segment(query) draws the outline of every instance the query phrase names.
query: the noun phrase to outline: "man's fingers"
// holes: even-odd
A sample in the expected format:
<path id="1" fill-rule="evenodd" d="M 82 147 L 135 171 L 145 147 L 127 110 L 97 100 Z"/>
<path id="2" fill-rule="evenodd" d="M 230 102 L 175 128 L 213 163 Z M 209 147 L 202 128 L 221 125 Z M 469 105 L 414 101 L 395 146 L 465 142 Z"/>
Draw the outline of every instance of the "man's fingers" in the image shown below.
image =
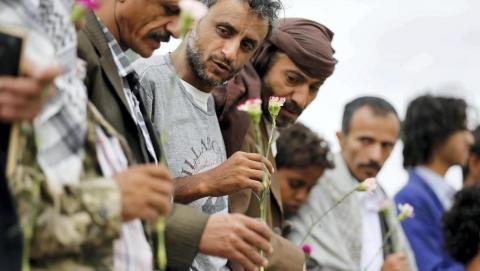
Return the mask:
<path id="1" fill-rule="evenodd" d="M 271 254 L 273 249 L 268 240 L 264 239 L 264 237 L 259 235 L 255 232 L 254 232 L 247 228 L 241 233 L 243 237 L 244 240 L 256 250 L 261 250 L 268 254 Z"/>
<path id="2" fill-rule="evenodd" d="M 145 165 L 137 166 L 133 169 L 140 171 L 142 171 L 147 174 L 155 178 L 165 179 L 168 180 L 172 180 L 173 178 L 169 171 L 165 166 L 153 164 L 148 164 L 150 165 Z"/>
<path id="3" fill-rule="evenodd" d="M 142 218 L 149 221 L 154 221 L 158 216 L 158 212 L 153 208 L 145 208 L 142 213 L 141 215 L 140 213 L 141 218 Z"/>
<path id="4" fill-rule="evenodd" d="M 263 158 L 264 157 L 257 153 L 250 153 L 242 152 L 245 157 L 246 157 L 250 160 L 260 162 L 262 162 Z"/>
<path id="5" fill-rule="evenodd" d="M 249 188 L 256 192 L 256 193 L 260 193 L 263 189 L 263 185 L 262 185 L 261 181 L 260 181 L 253 179 L 247 179 L 245 180 L 246 186 L 245 188 Z"/>
<path id="6" fill-rule="evenodd" d="M 263 171 L 265 167 L 262 162 L 251 160 L 246 160 L 248 161 L 244 165 L 250 169 L 259 170 Z"/>
<path id="7" fill-rule="evenodd" d="M 274 169 L 272 164 L 269 160 L 264 158 L 264 160 L 263 161 L 270 174 L 273 174 L 274 173 Z"/>
<path id="8" fill-rule="evenodd" d="M 169 197 L 160 195 L 159 194 L 151 193 L 148 197 L 147 201 L 150 206 L 152 207 L 160 213 L 164 215 L 168 213 L 169 213 L 171 205 L 169 199 Z"/>
<path id="9" fill-rule="evenodd" d="M 246 170 L 246 173 L 249 178 L 252 179 L 259 181 L 262 181 L 263 178 L 266 173 L 265 172 L 260 170 L 255 170 L 250 169 Z M 270 177 L 272 176 L 268 176 L 268 174 L 267 173 L 267 177 Z"/>
<path id="10" fill-rule="evenodd" d="M 40 106 L 32 106 L 32 108 L 26 111 L 24 107 L 15 107 L 0 105 L 0 119 L 10 122 L 13 122 L 27 120 L 32 120 L 40 110 Z"/>
<path id="11" fill-rule="evenodd" d="M 248 165 L 252 165 L 252 168 L 264 170 L 264 167 L 268 170 L 269 174 L 273 174 L 274 170 L 272 163 L 269 160 L 262 156 L 256 153 L 245 153 L 245 156 L 250 160 L 259 163 L 254 166 L 251 164 Z M 260 164 L 260 168 L 258 168 L 259 166 Z"/>
<path id="12" fill-rule="evenodd" d="M 31 100 L 35 100 L 30 97 L 20 97 L 14 93 L 12 92 L 5 91 L 1 92 L 0 90 L 0 106 L 4 106 L 17 107 L 22 108 L 22 107 L 26 108 L 31 104 Z"/>
<path id="13" fill-rule="evenodd" d="M 256 270 L 256 265 L 247 258 L 244 254 L 237 251 L 236 252 L 235 251 L 231 257 L 229 257 L 229 258 L 235 261 L 239 264 L 246 270 L 250 271 L 251 270 Z"/>
<path id="14" fill-rule="evenodd" d="M 169 196 L 173 194 L 174 188 L 173 182 L 170 180 L 163 179 L 153 178 L 149 176 L 145 176 L 145 185 L 148 186 L 149 190 L 156 193 L 164 195 L 165 196 Z"/>
<path id="15" fill-rule="evenodd" d="M 268 243 L 272 236 L 272 233 L 270 229 L 265 224 L 261 223 L 255 219 L 240 215 L 238 215 L 246 227 L 258 234 L 260 238 L 264 239 Z M 270 253 L 273 249 L 269 244 L 269 249 L 265 249 L 266 251 Z"/>
<path id="16" fill-rule="evenodd" d="M 26 98 L 34 99 L 40 96 L 41 91 L 41 87 L 35 79 L 24 77 L 2 77 L 0 80 L 0 92 L 7 92 L 19 96 L 19 95 Z"/>
<path id="17" fill-rule="evenodd" d="M 243 266 L 248 270 L 254 270 L 258 266 L 265 266 L 269 263 L 268 262 L 265 258 L 261 256 L 257 250 L 253 247 L 252 247 L 242 240 L 239 240 L 237 243 L 233 244 L 240 253 L 248 260 L 249 264 L 249 266 Z"/>

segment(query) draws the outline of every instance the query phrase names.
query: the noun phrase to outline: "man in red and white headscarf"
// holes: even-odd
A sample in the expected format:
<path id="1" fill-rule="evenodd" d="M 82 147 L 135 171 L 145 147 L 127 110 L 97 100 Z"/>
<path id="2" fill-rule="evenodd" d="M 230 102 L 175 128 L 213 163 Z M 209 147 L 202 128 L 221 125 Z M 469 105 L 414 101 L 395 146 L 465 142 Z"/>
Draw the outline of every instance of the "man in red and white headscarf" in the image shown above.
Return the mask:
<path id="1" fill-rule="evenodd" d="M 297 18 L 286 18 L 280 20 L 278 24 L 273 30 L 270 37 L 258 50 L 251 60 L 236 77 L 223 87 L 217 87 L 213 92 L 216 98 L 215 103 L 228 156 L 240 150 L 244 151 L 255 152 L 255 138 L 247 115 L 243 112 L 237 111 L 236 106 L 250 98 L 262 98 L 264 116 L 261 123 L 262 136 L 266 147 L 270 122 L 268 110 L 268 100 L 270 96 L 286 97 L 286 101 L 279 114 L 277 121 L 278 126 L 285 126 L 295 121 L 303 111 L 315 98 L 322 84 L 333 73 L 337 60 L 333 57 L 334 51 L 331 45 L 333 34 L 328 28 L 312 20 Z M 271 196 L 269 201 L 267 222 L 278 234 L 272 241 L 275 253 L 269 258 L 270 270 L 301 270 L 304 262 L 304 254 L 298 247 L 280 236 L 284 228 L 283 211 L 278 184 L 273 178 L 271 186 Z M 250 190 L 244 190 L 230 196 L 230 211 L 244 213 L 252 217 L 259 217 L 259 200 Z M 269 159 L 274 164 L 273 155 Z"/>

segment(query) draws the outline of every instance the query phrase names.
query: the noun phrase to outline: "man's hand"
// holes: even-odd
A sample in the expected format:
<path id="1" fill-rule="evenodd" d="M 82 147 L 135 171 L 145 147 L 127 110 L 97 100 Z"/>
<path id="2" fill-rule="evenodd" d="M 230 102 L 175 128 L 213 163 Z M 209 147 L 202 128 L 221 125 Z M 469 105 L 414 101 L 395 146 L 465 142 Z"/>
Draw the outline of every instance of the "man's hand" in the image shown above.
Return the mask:
<path id="1" fill-rule="evenodd" d="M 114 178 L 117 182 L 121 193 L 122 203 L 122 216 L 124 221 L 128 221 L 137 218 L 152 221 L 156 219 L 158 215 L 164 215 L 168 214 L 171 208 L 171 203 L 173 187 L 172 177 L 166 167 L 159 165 L 143 165 L 141 166 L 133 166 L 126 170 L 115 175 Z"/>
<path id="2" fill-rule="evenodd" d="M 0 120 L 7 122 L 13 122 L 33 119 L 41 109 L 43 100 L 43 96 L 44 90 L 47 90 L 47 95 L 51 94 L 52 90 L 48 87 L 53 81 L 56 76 L 60 74 L 60 70 L 56 67 L 52 67 L 40 74 L 35 75 L 29 74 L 25 76 L 16 77 L 6 76 L 0 76 Z"/>
<path id="3" fill-rule="evenodd" d="M 252 189 L 258 193 L 263 189 L 261 182 L 265 169 L 269 177 L 273 172 L 273 166 L 269 161 L 259 154 L 242 152 L 237 152 L 219 166 L 213 169 L 190 177 L 180 178 L 175 183 L 175 200 L 182 203 L 188 203 L 200 198 L 208 196 L 213 196 L 217 197 L 231 194 L 244 189 Z"/>
<path id="4" fill-rule="evenodd" d="M 401 252 L 391 254 L 387 256 L 382 266 L 381 271 L 410 271 L 410 268 L 405 253 Z"/>
<path id="5" fill-rule="evenodd" d="M 261 223 L 257 220 L 245 216 L 240 214 L 229 214 L 225 215 L 215 215 L 210 217 L 207 223 L 200 242 L 199 251 L 204 254 L 226 258 L 231 261 L 240 264 L 246 271 L 257 270 L 257 266 L 266 266 L 268 263 L 266 259 L 260 255 L 259 250 L 263 250 L 266 254 L 271 254 L 273 249 L 269 242 L 272 235 L 271 231 L 266 225 Z"/>

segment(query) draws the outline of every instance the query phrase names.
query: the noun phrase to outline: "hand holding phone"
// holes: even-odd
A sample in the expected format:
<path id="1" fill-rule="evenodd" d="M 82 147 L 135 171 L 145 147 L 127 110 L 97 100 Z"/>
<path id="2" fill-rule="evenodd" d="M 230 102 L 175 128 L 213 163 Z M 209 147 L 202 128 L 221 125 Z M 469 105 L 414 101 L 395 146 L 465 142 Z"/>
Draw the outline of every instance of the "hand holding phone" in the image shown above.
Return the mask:
<path id="1" fill-rule="evenodd" d="M 22 57 L 25 43 L 26 31 L 18 27 L 0 25 L 0 59 L 2 60 L 0 64 L 0 121 L 9 122 L 28 120 L 32 120 L 40 110 L 45 99 L 45 95 L 50 95 L 52 91 L 50 86 L 54 79 L 60 72 L 59 68 L 53 67 L 38 71 L 30 70 L 34 67 L 22 67 L 23 62 Z"/>

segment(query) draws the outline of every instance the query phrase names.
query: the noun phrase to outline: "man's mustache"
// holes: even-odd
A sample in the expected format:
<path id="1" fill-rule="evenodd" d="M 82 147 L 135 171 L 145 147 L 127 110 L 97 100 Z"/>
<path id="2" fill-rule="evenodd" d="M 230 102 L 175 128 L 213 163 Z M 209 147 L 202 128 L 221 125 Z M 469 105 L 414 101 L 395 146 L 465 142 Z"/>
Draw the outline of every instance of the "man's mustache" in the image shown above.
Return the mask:
<path id="1" fill-rule="evenodd" d="M 147 38 L 157 40 L 155 41 L 162 42 L 168 42 L 170 39 L 171 35 L 172 34 L 168 32 L 158 31 L 156 32 L 152 32 L 147 35 Z"/>
<path id="2" fill-rule="evenodd" d="M 210 56 L 210 60 L 211 60 L 220 64 L 224 66 L 224 68 L 229 69 L 227 70 L 231 72 L 235 70 L 234 69 L 232 66 L 232 61 L 223 56 L 212 56 L 214 55 Z"/>
<path id="3" fill-rule="evenodd" d="M 283 106 L 283 109 L 287 109 L 286 110 L 291 112 L 297 115 L 300 115 L 303 111 L 303 110 L 296 102 L 289 99 L 287 100 L 286 100 Z"/>
<path id="4" fill-rule="evenodd" d="M 373 169 L 377 171 L 380 171 L 382 165 L 379 164 L 379 163 L 372 161 L 371 161 L 367 163 L 362 163 L 358 165 L 358 167 L 366 169 Z"/>

